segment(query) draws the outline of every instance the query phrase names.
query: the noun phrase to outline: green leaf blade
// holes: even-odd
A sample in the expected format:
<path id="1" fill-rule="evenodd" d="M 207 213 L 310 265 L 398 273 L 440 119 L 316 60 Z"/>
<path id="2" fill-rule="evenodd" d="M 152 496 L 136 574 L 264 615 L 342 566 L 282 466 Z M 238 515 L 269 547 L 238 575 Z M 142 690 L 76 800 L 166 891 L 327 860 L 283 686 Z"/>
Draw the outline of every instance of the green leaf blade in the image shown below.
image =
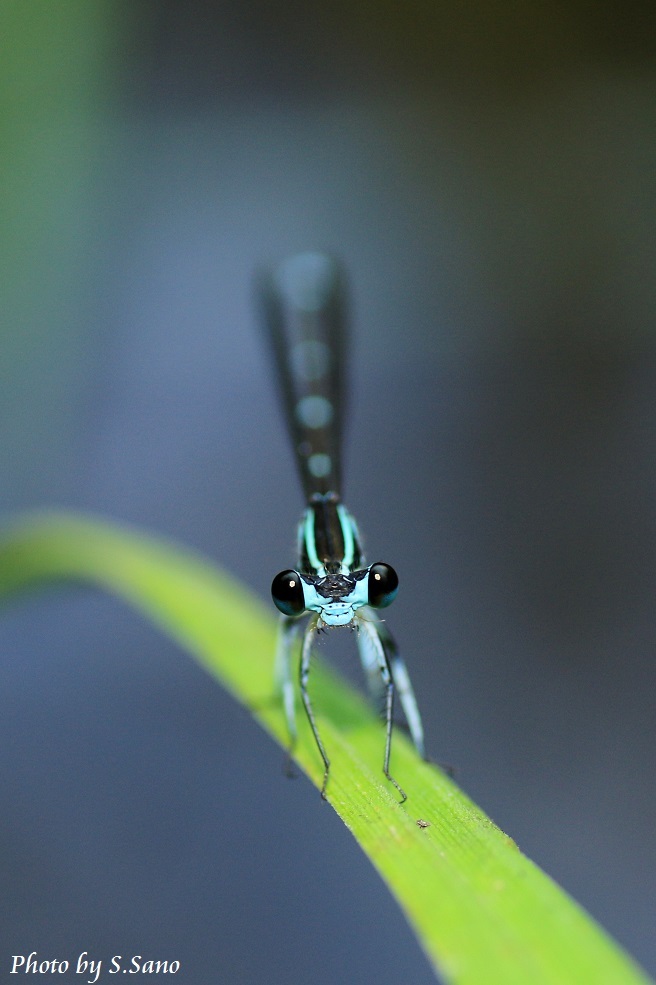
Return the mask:
<path id="1" fill-rule="evenodd" d="M 360 696 L 318 662 L 313 667 L 312 686 L 319 727 L 332 761 L 328 798 L 395 896 L 428 956 L 445 981 L 466 985 L 582 985 L 634 985 L 651 981 L 623 951 L 438 769 L 420 760 L 404 736 L 394 735 L 393 771 L 409 795 L 403 806 L 382 774 L 383 730 Z M 265 606 L 196 554 L 160 540 L 99 520 L 55 513 L 35 515 L 16 522 L 0 536 L 0 597 L 44 581 L 66 579 L 90 582 L 126 600 L 182 645 L 238 699 L 283 747 L 286 743 L 286 728 L 280 704 L 273 693 L 272 668 L 275 639 L 275 623 Z M 321 787 L 322 767 L 307 725 L 299 715 L 299 741 L 294 757 L 316 786 Z"/>

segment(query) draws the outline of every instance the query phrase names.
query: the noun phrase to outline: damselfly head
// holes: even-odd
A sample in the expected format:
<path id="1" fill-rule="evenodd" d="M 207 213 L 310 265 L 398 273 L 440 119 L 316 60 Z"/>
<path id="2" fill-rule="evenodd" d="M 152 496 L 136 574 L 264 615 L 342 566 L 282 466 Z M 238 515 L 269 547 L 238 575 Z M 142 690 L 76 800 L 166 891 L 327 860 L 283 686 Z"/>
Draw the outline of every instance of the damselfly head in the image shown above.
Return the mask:
<path id="1" fill-rule="evenodd" d="M 302 574 L 294 570 L 285 570 L 274 578 L 271 589 L 274 605 L 287 617 L 297 617 L 308 611 L 319 613 L 321 624 L 333 627 L 350 625 L 359 609 L 366 605 L 376 608 L 382 608 L 391 604 L 398 591 L 398 576 L 391 566 L 383 562 L 377 562 L 368 567 L 354 572 L 318 575 Z"/>

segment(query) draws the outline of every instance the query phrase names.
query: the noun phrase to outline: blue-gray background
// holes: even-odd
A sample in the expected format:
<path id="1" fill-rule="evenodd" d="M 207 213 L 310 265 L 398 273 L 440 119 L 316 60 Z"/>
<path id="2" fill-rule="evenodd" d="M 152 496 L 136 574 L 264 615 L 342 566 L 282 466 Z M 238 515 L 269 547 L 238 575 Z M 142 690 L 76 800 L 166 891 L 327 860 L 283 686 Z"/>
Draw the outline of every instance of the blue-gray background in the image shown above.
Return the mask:
<path id="1" fill-rule="evenodd" d="M 656 421 L 655 14 L 615 2 L 542 5 L 339 3 L 319 12 L 299 3 L 77 3 L 5 6 L 3 18 L 1 150 L 4 201 L 0 388 L 1 498 L 3 513 L 50 505 L 96 510 L 195 545 L 267 598 L 271 575 L 293 561 L 294 529 L 302 504 L 258 331 L 252 295 L 253 269 L 302 248 L 326 248 L 341 256 L 351 275 L 354 335 L 346 495 L 372 553 L 395 564 L 403 586 L 389 618 L 412 670 L 433 757 L 457 765 L 459 782 L 506 831 L 650 969 L 656 973 L 655 913 Z M 284 781 L 280 752 L 187 656 L 115 601 L 85 590 L 61 589 L 11 603 L 0 619 L 1 961 L 36 949 L 40 957 L 132 955 L 182 960 L 185 983 L 431 982 L 431 971 L 395 906 L 342 825 L 306 781 Z"/>

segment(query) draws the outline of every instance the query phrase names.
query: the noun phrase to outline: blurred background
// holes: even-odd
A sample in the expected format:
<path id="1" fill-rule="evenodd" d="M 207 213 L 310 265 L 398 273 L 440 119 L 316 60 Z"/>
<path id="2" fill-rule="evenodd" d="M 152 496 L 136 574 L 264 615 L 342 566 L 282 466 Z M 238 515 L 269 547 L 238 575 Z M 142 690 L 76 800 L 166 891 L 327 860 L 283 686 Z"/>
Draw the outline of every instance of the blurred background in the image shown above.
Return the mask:
<path id="1" fill-rule="evenodd" d="M 196 546 L 267 599 L 272 575 L 292 562 L 302 500 L 272 385 L 253 298 L 253 271 L 300 249 L 329 249 L 350 271 L 353 333 L 345 500 L 362 526 L 370 553 L 397 567 L 402 589 L 389 619 L 411 669 L 433 757 L 456 765 L 459 783 L 528 854 L 582 903 L 651 973 L 655 973 L 656 413 L 656 186 L 656 8 L 620 3 L 345 3 L 315 9 L 300 3 L 71 0 L 64 4 L 12 1 L 0 9 L 1 318 L 0 323 L 0 503 L 4 515 L 43 505 L 97 511 Z M 431 970 L 386 891 L 339 821 L 307 781 L 285 782 L 278 750 L 190 659 L 121 604 L 88 590 L 60 588 L 11 603 L 0 617 L 0 954 L 68 958 L 122 954 L 181 961 L 185 983 L 433 982 Z"/>

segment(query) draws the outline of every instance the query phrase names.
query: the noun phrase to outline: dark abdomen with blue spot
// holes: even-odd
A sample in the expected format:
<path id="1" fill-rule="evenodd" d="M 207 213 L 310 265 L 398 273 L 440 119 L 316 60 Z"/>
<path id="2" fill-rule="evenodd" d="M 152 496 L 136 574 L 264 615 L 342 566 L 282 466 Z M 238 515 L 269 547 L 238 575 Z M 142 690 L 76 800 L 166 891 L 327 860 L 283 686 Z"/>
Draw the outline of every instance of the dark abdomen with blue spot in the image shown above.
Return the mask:
<path id="1" fill-rule="evenodd" d="M 341 495 L 341 443 L 344 406 L 343 368 L 345 340 L 345 322 L 343 278 L 335 261 L 323 254 L 307 253 L 293 257 L 284 263 L 263 283 L 262 294 L 266 310 L 266 323 L 279 379 L 285 416 L 307 503 L 316 494 L 323 497 L 333 494 Z"/>

